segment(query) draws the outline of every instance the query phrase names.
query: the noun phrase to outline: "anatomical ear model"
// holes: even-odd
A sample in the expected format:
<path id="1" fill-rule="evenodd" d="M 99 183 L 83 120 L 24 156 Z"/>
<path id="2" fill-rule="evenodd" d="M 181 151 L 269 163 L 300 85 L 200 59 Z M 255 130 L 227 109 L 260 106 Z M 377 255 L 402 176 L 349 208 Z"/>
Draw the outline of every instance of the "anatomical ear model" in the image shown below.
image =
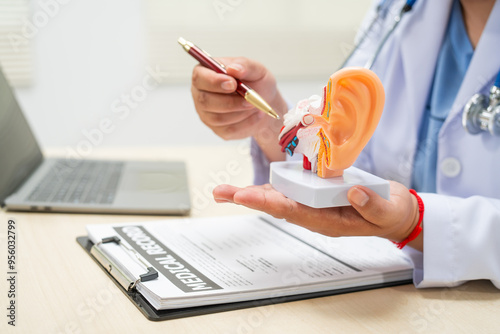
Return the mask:
<path id="1" fill-rule="evenodd" d="M 381 116 L 384 104 L 384 92 L 382 84 L 378 78 L 372 71 L 362 68 L 345 68 L 333 74 L 324 88 L 323 97 L 314 96 L 306 100 L 301 101 L 284 116 L 284 125 L 279 136 L 281 148 L 292 156 L 295 152 L 304 154 L 304 168 L 311 170 L 321 177 L 325 178 L 341 176 L 344 170 L 352 165 L 373 134 Z"/>
<path id="2" fill-rule="evenodd" d="M 346 197 L 347 191 L 352 185 L 361 184 L 370 187 L 387 199 L 389 195 L 388 182 L 351 166 L 372 136 L 380 119 L 384 105 L 384 91 L 381 81 L 372 71 L 364 68 L 351 67 L 340 70 L 333 74 L 324 88 L 322 97 L 316 96 L 301 101 L 284 116 L 284 125 L 279 136 L 280 143 L 282 150 L 290 155 L 301 152 L 304 156 L 302 166 L 298 167 L 296 162 L 277 162 L 271 164 L 271 183 L 275 189 L 303 204 L 315 207 L 325 207 L 349 205 Z"/>

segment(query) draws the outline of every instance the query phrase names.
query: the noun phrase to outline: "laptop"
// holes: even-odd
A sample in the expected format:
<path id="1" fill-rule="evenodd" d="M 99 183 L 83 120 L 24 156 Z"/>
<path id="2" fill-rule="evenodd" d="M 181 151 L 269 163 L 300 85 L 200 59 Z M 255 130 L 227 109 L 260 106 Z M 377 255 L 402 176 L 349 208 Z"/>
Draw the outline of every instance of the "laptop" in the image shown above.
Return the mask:
<path id="1" fill-rule="evenodd" d="M 181 161 L 130 161 L 96 160 L 61 158 L 45 158 L 0 67 L 0 204 L 8 210 L 21 211 L 38 211 L 88 213 L 147 214 L 188 214 L 190 210 L 190 200 L 185 163 Z"/>

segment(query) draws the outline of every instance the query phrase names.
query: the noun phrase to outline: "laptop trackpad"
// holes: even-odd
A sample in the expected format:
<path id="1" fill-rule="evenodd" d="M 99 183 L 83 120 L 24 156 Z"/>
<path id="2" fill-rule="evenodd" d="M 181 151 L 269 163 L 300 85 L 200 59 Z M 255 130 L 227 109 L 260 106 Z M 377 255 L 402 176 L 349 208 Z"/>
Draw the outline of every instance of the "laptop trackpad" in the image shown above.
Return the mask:
<path id="1" fill-rule="evenodd" d="M 187 190 L 187 183 L 185 167 L 183 163 L 170 162 L 168 163 L 158 163 L 154 166 L 132 163 L 128 163 L 121 178 L 120 191 L 128 194 L 133 193 L 139 193 L 152 195 L 162 193 L 169 193 Z"/>
<path id="2" fill-rule="evenodd" d="M 182 178 L 176 177 L 175 175 L 163 172 L 141 172 L 136 175 L 136 184 L 134 189 L 142 191 L 161 192 L 168 192 L 173 191 L 179 188 L 182 183 Z"/>
<path id="3" fill-rule="evenodd" d="M 162 163 L 158 162 L 153 165 L 150 164 L 146 165 L 138 163 L 128 163 L 125 168 L 120 181 L 119 190 L 114 203 L 114 207 L 122 207 L 128 209 L 138 207 L 154 208 L 156 210 L 161 207 L 161 212 L 165 212 L 166 208 L 176 212 L 186 212 L 190 206 L 190 201 L 185 163 L 171 161 Z"/>

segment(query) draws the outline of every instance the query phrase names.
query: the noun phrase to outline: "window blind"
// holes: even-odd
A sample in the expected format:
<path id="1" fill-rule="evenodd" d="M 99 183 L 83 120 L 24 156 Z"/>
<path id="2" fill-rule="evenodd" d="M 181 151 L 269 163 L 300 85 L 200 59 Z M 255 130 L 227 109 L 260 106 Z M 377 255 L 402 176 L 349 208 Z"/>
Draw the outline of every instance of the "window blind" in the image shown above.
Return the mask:
<path id="1" fill-rule="evenodd" d="M 35 34 L 36 22 L 32 22 L 35 18 L 29 18 L 30 8 L 28 0 L 0 0 L 0 64 L 11 85 L 18 87 L 30 85 L 32 81 L 33 61 L 31 52 L 32 40 Z"/>

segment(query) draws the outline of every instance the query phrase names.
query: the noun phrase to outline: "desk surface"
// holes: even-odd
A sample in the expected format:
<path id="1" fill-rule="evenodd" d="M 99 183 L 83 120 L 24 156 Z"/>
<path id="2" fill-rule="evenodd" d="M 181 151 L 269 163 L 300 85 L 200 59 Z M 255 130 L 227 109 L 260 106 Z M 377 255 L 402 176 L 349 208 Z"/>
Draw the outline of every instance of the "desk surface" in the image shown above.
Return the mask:
<path id="1" fill-rule="evenodd" d="M 1 320 L 0 332 L 17 333 L 239 333 L 324 333 L 338 332 L 357 333 L 470 333 L 474 332 L 489 333 L 498 332 L 499 326 L 496 321 L 500 307 L 500 294 L 488 281 L 471 282 L 457 288 L 416 290 L 412 285 L 400 286 L 227 312 L 160 322 L 148 321 L 82 249 L 75 241 L 76 236 L 85 235 L 85 225 L 92 223 L 127 222 L 166 219 L 158 216 L 140 216 L 22 213 L 0 211 L 0 264 L 5 276 L 0 281 Z M 105 156 L 169 159 L 179 159 L 187 161 L 193 206 L 192 217 L 243 214 L 251 213 L 249 209 L 229 204 L 217 204 L 211 199 L 210 192 L 215 183 L 225 182 L 242 186 L 251 183 L 251 166 L 247 145 L 239 144 L 232 146 L 201 148 L 171 148 L 120 150 L 92 152 L 94 157 Z M 17 229 L 17 247 L 16 328 L 7 325 L 8 292 L 7 273 L 7 219 L 14 219 Z"/>

